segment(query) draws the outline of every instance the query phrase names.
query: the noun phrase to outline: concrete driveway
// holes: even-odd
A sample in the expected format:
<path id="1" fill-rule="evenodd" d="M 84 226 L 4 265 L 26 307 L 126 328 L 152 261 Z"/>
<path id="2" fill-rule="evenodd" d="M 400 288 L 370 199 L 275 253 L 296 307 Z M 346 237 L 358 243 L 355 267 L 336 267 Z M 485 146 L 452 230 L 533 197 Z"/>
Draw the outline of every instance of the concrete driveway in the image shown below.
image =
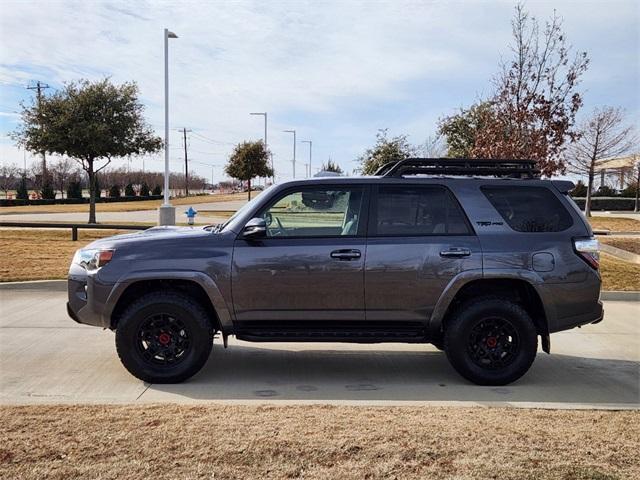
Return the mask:
<path id="1" fill-rule="evenodd" d="M 431 404 L 462 405 L 503 405 L 566 408 L 640 408 L 640 302 L 607 302 L 605 321 L 552 336 L 552 356 L 540 352 L 530 372 L 515 384 L 505 387 L 480 387 L 467 383 L 453 371 L 442 353 L 427 345 L 381 344 L 377 345 L 323 344 L 259 344 L 231 340 L 227 351 L 217 339 L 209 362 L 201 372 L 186 383 L 175 385 L 148 385 L 130 376 L 121 365 L 115 351 L 113 332 L 76 324 L 65 315 L 65 293 L 53 291 L 0 290 L 0 404 L 49 403 L 125 403 L 142 402 L 319 403 L 386 405 Z"/>

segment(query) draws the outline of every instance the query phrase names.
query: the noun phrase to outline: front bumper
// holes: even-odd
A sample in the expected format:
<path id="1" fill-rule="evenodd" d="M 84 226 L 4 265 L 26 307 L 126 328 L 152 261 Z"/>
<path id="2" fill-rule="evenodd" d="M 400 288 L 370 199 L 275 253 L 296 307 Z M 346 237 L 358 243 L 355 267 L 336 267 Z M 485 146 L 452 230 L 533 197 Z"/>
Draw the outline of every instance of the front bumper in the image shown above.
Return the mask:
<path id="1" fill-rule="evenodd" d="M 68 281 L 68 293 L 67 312 L 70 318 L 79 323 L 107 328 L 110 328 L 110 320 L 109 316 L 104 314 L 106 301 L 112 289 L 112 285 L 101 284 L 98 280 L 95 274 L 90 274 L 83 268 L 77 265 L 72 265 L 69 272 Z"/>

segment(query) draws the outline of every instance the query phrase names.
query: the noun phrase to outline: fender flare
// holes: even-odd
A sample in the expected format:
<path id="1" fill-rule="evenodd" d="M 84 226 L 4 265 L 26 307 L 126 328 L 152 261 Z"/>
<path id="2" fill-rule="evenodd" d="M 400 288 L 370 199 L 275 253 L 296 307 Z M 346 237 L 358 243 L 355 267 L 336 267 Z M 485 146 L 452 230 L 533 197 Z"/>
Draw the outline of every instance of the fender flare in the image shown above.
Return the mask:
<path id="1" fill-rule="evenodd" d="M 103 325 L 111 325 L 111 317 L 117 303 L 126 289 L 133 284 L 141 281 L 160 280 L 180 280 L 193 282 L 199 285 L 205 292 L 218 317 L 222 331 L 233 331 L 233 321 L 225 300 L 220 290 L 214 280 L 209 276 L 201 272 L 193 271 L 183 271 L 169 270 L 165 271 L 157 270 L 152 271 L 135 271 L 129 272 L 115 283 L 110 293 L 105 305 L 110 306 L 103 313 Z"/>
<path id="2" fill-rule="evenodd" d="M 498 269 L 483 270 L 481 269 L 465 270 L 454 277 L 453 277 L 440 296 L 435 306 L 428 323 L 428 331 L 430 335 L 437 335 L 440 331 L 446 314 L 448 309 L 458 292 L 466 285 L 473 281 L 481 280 L 504 279 L 510 279 L 524 281 L 533 287 L 541 300 L 544 310 L 546 319 L 547 327 L 552 319 L 555 319 L 556 313 L 555 307 L 552 302 L 548 300 L 544 287 L 544 281 L 536 272 L 528 270 Z"/>

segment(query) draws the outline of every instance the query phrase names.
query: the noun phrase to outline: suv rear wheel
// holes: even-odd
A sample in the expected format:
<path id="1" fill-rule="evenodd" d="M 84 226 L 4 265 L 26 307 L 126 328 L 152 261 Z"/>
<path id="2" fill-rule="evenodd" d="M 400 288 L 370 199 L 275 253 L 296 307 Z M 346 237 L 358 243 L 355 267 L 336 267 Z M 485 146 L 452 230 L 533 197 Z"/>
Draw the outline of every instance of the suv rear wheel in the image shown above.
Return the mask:
<path id="1" fill-rule="evenodd" d="M 200 304 L 184 294 L 169 292 L 155 292 L 144 295 L 126 308 L 118 323 L 116 331 L 116 346 L 118 354 L 124 366 L 131 374 L 148 383 L 179 383 L 189 378 L 199 371 L 208 359 L 212 346 L 214 332 L 207 314 Z"/>
<path id="2" fill-rule="evenodd" d="M 529 315 L 521 306 L 507 299 L 492 297 L 485 297 L 467 302 L 458 309 L 447 326 L 444 337 L 444 346 L 448 359 L 457 372 L 467 379 L 479 385 L 506 385 L 518 379 L 526 373 L 535 359 L 537 348 L 537 335 L 535 327 Z"/>

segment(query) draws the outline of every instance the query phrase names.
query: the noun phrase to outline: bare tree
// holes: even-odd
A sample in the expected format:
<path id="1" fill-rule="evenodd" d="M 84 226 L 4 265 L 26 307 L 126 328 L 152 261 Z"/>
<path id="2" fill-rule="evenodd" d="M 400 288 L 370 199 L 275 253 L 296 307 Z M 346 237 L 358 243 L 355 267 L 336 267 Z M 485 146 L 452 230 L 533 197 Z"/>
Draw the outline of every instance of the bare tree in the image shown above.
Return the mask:
<path id="1" fill-rule="evenodd" d="M 529 15 L 522 4 L 518 4 L 512 24 L 514 42 L 511 47 L 512 57 L 502 65 L 502 70 L 494 80 L 495 92 L 489 103 L 489 115 L 483 118 L 482 127 L 475 134 L 472 156 L 478 158 L 505 158 L 512 159 L 525 158 L 537 160 L 542 173 L 549 176 L 565 169 L 563 152 L 576 137 L 574 126 L 576 113 L 582 105 L 582 97 L 577 88 L 581 78 L 590 63 L 585 51 L 573 53 L 562 27 L 562 19 L 554 14 L 542 29 L 536 18 Z"/>
<path id="2" fill-rule="evenodd" d="M 567 160 L 571 172 L 588 176 L 586 203 L 585 201 L 585 213 L 587 217 L 591 216 L 591 201 L 596 165 L 598 161 L 627 153 L 637 142 L 632 125 L 625 125 L 624 111 L 619 108 L 609 107 L 596 108 L 591 115 L 578 128 L 580 137 L 572 144 L 567 152 Z"/>
<path id="3" fill-rule="evenodd" d="M 0 188 L 4 193 L 5 199 L 8 198 L 8 191 L 13 189 L 15 187 L 20 171 L 19 167 L 14 163 L 7 165 L 2 165 L 0 168 Z"/>
<path id="4" fill-rule="evenodd" d="M 426 138 L 425 142 L 417 147 L 418 153 L 423 156 L 427 158 L 439 158 L 447 156 L 447 146 L 443 136 L 439 135 L 430 135 Z"/>
<path id="5" fill-rule="evenodd" d="M 74 162 L 68 158 L 60 158 L 57 162 L 49 166 L 48 172 L 51 176 L 55 186 L 60 192 L 62 198 L 64 198 L 64 192 L 73 173 L 77 170 L 75 162 Z"/>

